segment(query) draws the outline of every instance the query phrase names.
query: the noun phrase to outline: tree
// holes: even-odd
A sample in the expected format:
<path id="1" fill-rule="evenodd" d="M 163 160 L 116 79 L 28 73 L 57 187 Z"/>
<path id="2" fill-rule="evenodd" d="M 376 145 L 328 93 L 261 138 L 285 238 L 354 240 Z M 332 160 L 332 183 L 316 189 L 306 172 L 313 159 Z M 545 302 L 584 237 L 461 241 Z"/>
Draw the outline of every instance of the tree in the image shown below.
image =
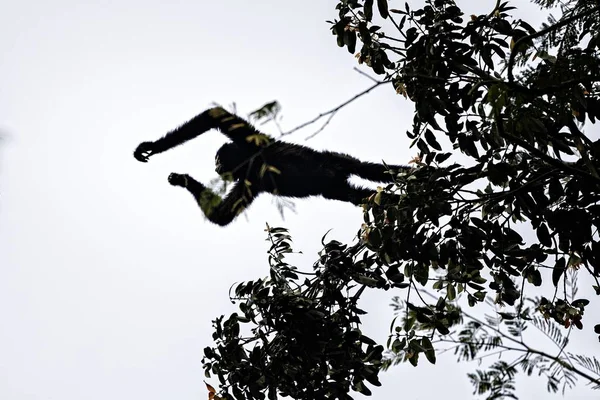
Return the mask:
<path id="1" fill-rule="evenodd" d="M 375 193 L 364 207 L 365 222 L 355 243 L 326 242 L 312 273 L 303 273 L 285 262 L 285 254 L 291 252 L 290 237 L 284 228 L 268 228 L 270 277 L 240 284 L 231 294 L 241 312 L 214 320 L 215 347 L 206 347 L 204 362 L 207 375 L 217 375 L 223 395 L 245 400 L 289 396 L 295 399 L 350 398 L 351 391 L 370 394 L 367 384 L 378 385 L 378 372 L 404 360 L 416 366 L 422 357 L 435 364 L 436 350 L 453 348 L 459 360 L 472 360 L 494 352 L 502 355 L 499 361 L 470 373 L 475 392 L 490 399 L 515 397 L 514 377 L 520 371 L 546 375 L 550 392 L 571 386 L 580 378 L 600 388 L 600 360 L 588 355 L 575 355 L 565 351 L 571 329 L 584 329 L 583 317 L 590 300 L 577 297 L 579 273 L 600 296 L 600 174 L 600 142 L 585 132 L 600 116 L 600 3 L 596 0 L 534 0 L 544 9 L 560 5 L 561 18 L 551 18 L 539 30 L 509 14 L 515 7 L 499 0 L 489 14 L 465 16 L 452 0 L 428 0 L 422 9 L 389 9 L 387 0 L 376 1 L 377 17 L 373 0 L 344 0 L 337 3 L 338 19 L 330 23 L 339 46 L 346 47 L 359 60 L 414 103 L 413 129 L 407 133 L 422 155 L 410 172 L 397 174 L 395 183 Z M 398 317 L 393 322 L 386 347 L 361 334 L 359 299 L 366 289 L 393 290 Z M 527 343 L 522 332 L 530 326 L 541 330 L 557 344 L 558 350 L 552 354 Z M 463 309 L 493 306 L 487 318 Z M 388 32 L 374 23 L 377 18 L 389 25 Z M 460 152 L 467 161 L 449 163 Z M 600 334 L 600 324 L 584 326 Z"/>

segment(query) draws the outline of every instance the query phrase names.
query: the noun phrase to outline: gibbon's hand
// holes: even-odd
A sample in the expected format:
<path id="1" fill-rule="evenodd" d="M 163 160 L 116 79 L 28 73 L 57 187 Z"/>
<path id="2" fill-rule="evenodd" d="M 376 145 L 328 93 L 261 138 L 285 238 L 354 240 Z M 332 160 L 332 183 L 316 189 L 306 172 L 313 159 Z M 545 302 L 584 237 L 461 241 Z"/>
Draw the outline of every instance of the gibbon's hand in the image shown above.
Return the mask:
<path id="1" fill-rule="evenodd" d="M 142 142 L 136 149 L 134 152 L 134 156 L 138 161 L 143 162 L 147 162 L 150 156 L 154 154 L 155 153 L 154 148 L 155 146 L 153 142 Z"/>
<path id="2" fill-rule="evenodd" d="M 172 185 L 174 186 L 187 187 L 188 180 L 186 174 L 171 173 L 168 178 L 168 182 Z"/>

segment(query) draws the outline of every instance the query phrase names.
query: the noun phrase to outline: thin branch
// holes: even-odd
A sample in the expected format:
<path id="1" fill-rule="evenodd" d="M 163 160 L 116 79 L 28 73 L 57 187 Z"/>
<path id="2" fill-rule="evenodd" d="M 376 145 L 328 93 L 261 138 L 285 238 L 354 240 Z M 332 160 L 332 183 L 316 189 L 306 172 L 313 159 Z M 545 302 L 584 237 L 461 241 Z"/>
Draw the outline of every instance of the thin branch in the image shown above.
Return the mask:
<path id="1" fill-rule="evenodd" d="M 305 138 L 305 140 L 308 140 L 314 137 L 324 130 L 327 125 L 329 125 L 330 122 L 335 115 L 336 115 L 337 111 L 331 113 L 323 125 L 316 131 L 310 135 Z"/>
<path id="2" fill-rule="evenodd" d="M 286 136 L 306 127 L 313 124 L 322 118 L 330 115 L 335 113 L 347 105 L 351 103 L 361 97 L 367 94 L 376 88 L 384 84 L 390 83 L 392 81 L 377 81 L 375 84 L 334 108 L 328 111 L 324 112 L 320 114 L 314 118 L 306 122 L 301 124 L 290 130 L 282 133 L 280 137 Z"/>
<path id="3" fill-rule="evenodd" d="M 357 67 L 354 67 L 353 70 L 362 75 L 366 77 L 375 83 L 381 82 L 380 81 L 372 77 L 372 76 L 361 70 Z"/>
<path id="4" fill-rule="evenodd" d="M 441 338 L 432 342 L 435 343 L 451 343 L 459 345 L 457 346 L 466 345 L 471 345 L 481 347 L 481 343 L 476 341 L 472 341 L 448 339 Z M 515 347 L 508 346 L 501 344 L 499 344 L 494 347 L 498 348 L 502 348 L 499 352 L 512 351 L 522 352 L 526 352 L 526 349 Z M 481 357 L 485 357 L 489 355 L 498 354 L 495 351 L 494 353 L 481 356 Z M 473 360 L 477 360 L 474 357 Z"/>
<path id="5" fill-rule="evenodd" d="M 528 352 L 539 355 L 548 359 L 553 360 L 559 364 L 564 368 L 588 380 L 588 381 L 597 385 L 600 385 L 600 379 L 595 378 L 588 374 L 565 362 L 557 357 L 555 357 L 542 351 L 539 351 L 528 346 L 524 344 L 521 344 L 526 348 Z"/>
<path id="6" fill-rule="evenodd" d="M 399 25 L 394 19 L 391 13 L 390 13 L 388 17 L 391 20 L 395 27 L 398 31 L 404 38 L 404 42 L 407 38 L 407 37 L 405 33 L 402 30 Z M 401 41 L 401 40 L 396 39 L 396 40 Z M 387 38 L 389 38 L 388 36 Z M 408 14 L 407 15 L 408 17 Z"/>
<path id="7" fill-rule="evenodd" d="M 399 39 L 389 36 L 384 33 L 379 33 L 379 35 L 381 39 L 385 39 L 402 43 L 406 42 L 404 41 L 406 40 Z"/>

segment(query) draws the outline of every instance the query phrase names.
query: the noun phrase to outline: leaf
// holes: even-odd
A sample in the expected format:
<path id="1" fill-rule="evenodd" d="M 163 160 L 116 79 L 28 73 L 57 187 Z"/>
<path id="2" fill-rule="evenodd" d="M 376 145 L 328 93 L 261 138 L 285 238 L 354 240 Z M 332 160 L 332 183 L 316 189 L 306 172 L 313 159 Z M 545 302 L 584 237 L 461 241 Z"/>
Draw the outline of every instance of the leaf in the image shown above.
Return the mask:
<path id="1" fill-rule="evenodd" d="M 357 392 L 361 393 L 367 396 L 369 396 L 371 395 L 371 391 L 366 387 L 362 381 L 358 381 L 355 385 L 354 388 Z"/>
<path id="2" fill-rule="evenodd" d="M 367 25 L 364 21 L 360 21 L 358 25 L 359 32 L 361 36 L 361 39 L 365 46 L 369 46 L 372 42 L 371 34 L 370 33 L 367 27 Z M 364 53 L 366 57 L 366 55 L 364 52 L 363 55 Z"/>
<path id="3" fill-rule="evenodd" d="M 412 366 L 413 365 L 415 368 L 418 364 L 418 359 L 419 353 L 415 352 L 413 353 L 409 353 L 408 360 Z"/>
<path id="4" fill-rule="evenodd" d="M 436 139 L 434 134 L 433 133 L 430 129 L 426 129 L 425 135 L 425 139 L 426 139 L 428 145 L 439 151 L 443 150 L 442 149 L 441 145 L 439 143 Z"/>
<path id="5" fill-rule="evenodd" d="M 541 244 L 547 247 L 551 247 L 552 241 L 547 227 L 546 224 L 542 223 L 538 228 L 536 231 L 537 237 Z"/>
<path id="6" fill-rule="evenodd" d="M 356 282 L 363 284 L 370 287 L 377 287 L 379 281 L 375 279 L 368 277 L 364 275 L 359 275 L 354 278 Z"/>
<path id="7" fill-rule="evenodd" d="M 541 286 L 542 282 L 541 272 L 537 269 L 531 269 L 528 274 L 527 277 L 528 282 L 533 284 L 533 285 L 537 287 Z"/>
<path id="8" fill-rule="evenodd" d="M 402 338 L 401 340 L 399 339 L 395 339 L 391 347 L 391 350 L 395 353 L 397 354 L 398 353 L 405 348 L 406 344 L 406 338 Z"/>
<path id="9" fill-rule="evenodd" d="M 435 364 L 436 362 L 436 358 L 435 351 L 431 342 L 428 337 L 423 337 L 421 340 L 421 346 L 423 347 L 425 355 L 427 359 L 431 364 Z"/>
<path id="10" fill-rule="evenodd" d="M 258 134 L 249 135 L 245 138 L 247 142 L 252 143 L 258 147 L 265 146 L 271 141 L 270 137 L 266 135 L 261 133 L 256 133 Z M 245 126 L 245 124 L 235 124 L 237 125 L 232 125 L 232 129 L 236 126 Z"/>
<path id="11" fill-rule="evenodd" d="M 551 179 L 549 183 L 549 187 L 548 192 L 549 192 L 550 202 L 554 202 L 558 200 L 564 195 L 564 191 L 563 187 L 559 178 L 555 177 L 551 178 Z"/>
<path id="12" fill-rule="evenodd" d="M 505 320 L 513 320 L 517 317 L 514 314 L 510 313 L 502 312 L 498 312 L 498 316 L 499 315 Z"/>
<path id="13" fill-rule="evenodd" d="M 375 204 L 380 205 L 381 205 L 382 193 L 384 193 L 380 191 L 378 192 L 377 192 L 373 200 Z"/>
<path id="14" fill-rule="evenodd" d="M 256 110 L 250 113 L 248 116 L 250 120 L 257 121 L 264 119 L 268 121 L 276 117 L 281 110 L 281 106 L 279 102 L 273 101 L 263 105 L 263 106 Z"/>
<path id="15" fill-rule="evenodd" d="M 389 15 L 388 6 L 387 0 L 377 0 L 377 4 L 378 6 L 379 12 L 382 18 L 386 19 Z"/>
<path id="16" fill-rule="evenodd" d="M 566 261 L 564 257 L 561 257 L 556 263 L 553 269 L 552 275 L 552 279 L 554 286 L 557 286 L 559 282 L 561 277 L 565 271 Z"/>
<path id="17" fill-rule="evenodd" d="M 442 163 L 452 156 L 452 153 L 438 153 L 437 155 L 436 153 L 435 161 L 440 164 Z"/>
<path id="18" fill-rule="evenodd" d="M 365 0 L 364 6 L 364 10 L 365 18 L 367 21 L 371 21 L 373 16 L 373 0 Z"/>
<path id="19" fill-rule="evenodd" d="M 585 308 L 585 306 L 589 305 L 590 301 L 587 299 L 578 299 L 574 301 L 573 301 L 571 305 L 574 307 L 581 308 L 581 309 Z"/>
<path id="20" fill-rule="evenodd" d="M 356 42 L 356 34 L 354 30 L 349 30 L 349 29 L 344 32 L 344 41 L 347 46 L 349 53 L 354 54 L 355 50 Z"/>
<path id="21" fill-rule="evenodd" d="M 216 391 L 211 385 L 205 382 L 205 384 L 208 390 L 208 399 L 211 400 L 215 399 Z"/>
<path id="22" fill-rule="evenodd" d="M 446 288 L 448 299 L 451 301 L 455 300 L 456 296 L 456 291 L 453 285 L 452 284 L 448 284 Z"/>

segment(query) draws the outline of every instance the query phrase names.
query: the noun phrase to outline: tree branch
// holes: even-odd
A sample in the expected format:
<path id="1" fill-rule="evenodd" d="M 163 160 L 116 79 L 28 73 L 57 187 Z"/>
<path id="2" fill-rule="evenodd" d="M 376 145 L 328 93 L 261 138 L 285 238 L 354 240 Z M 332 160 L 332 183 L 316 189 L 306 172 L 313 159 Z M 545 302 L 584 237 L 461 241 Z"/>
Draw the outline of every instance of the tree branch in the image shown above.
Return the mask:
<path id="1" fill-rule="evenodd" d="M 392 81 L 376 81 L 376 83 L 370 87 L 354 96 L 336 107 L 328 111 L 322 113 L 310 120 L 301 124 L 290 130 L 281 133 L 280 137 L 286 136 L 306 127 L 313 124 L 322 118 L 331 115 L 331 116 L 324 126 L 319 130 L 319 132 L 327 125 L 333 116 L 337 111 L 361 97 L 367 94 L 378 87 L 384 84 L 390 83 Z M 313 134 L 311 137 L 315 135 Z"/>

